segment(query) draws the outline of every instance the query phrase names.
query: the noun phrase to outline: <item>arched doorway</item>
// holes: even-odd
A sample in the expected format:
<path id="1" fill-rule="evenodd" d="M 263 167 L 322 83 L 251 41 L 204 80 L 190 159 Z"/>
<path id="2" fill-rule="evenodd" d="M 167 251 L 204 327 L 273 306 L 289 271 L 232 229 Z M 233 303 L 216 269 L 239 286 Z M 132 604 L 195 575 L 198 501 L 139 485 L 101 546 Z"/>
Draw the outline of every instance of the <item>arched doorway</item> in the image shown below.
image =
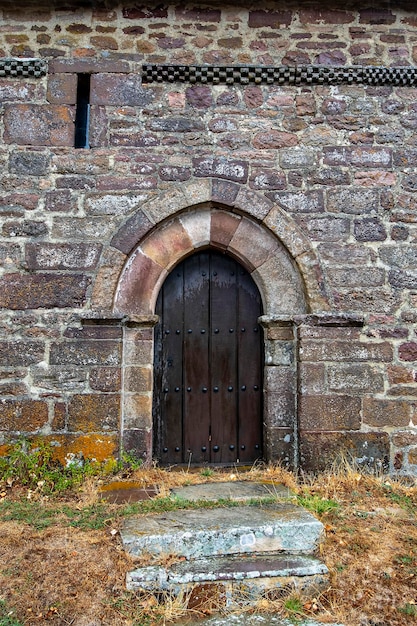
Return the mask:
<path id="1" fill-rule="evenodd" d="M 173 269 L 164 282 L 157 301 L 156 310 L 160 320 L 155 329 L 154 395 L 153 409 L 154 455 L 161 464 L 202 463 L 226 464 L 233 463 L 251 463 L 262 456 L 262 395 L 263 347 L 262 330 L 258 323 L 262 308 L 260 293 L 249 273 L 236 260 L 224 253 L 209 248 L 189 256 Z"/>

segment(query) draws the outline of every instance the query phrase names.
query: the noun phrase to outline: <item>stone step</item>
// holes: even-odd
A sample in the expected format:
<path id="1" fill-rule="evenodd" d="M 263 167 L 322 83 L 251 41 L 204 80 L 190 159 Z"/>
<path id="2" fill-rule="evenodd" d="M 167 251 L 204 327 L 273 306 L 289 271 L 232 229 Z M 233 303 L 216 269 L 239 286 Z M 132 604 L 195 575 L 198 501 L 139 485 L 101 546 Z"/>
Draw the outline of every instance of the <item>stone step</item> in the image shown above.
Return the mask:
<path id="1" fill-rule="evenodd" d="M 315 551 L 323 537 L 323 524 L 312 515 L 300 507 L 290 502 L 280 502 L 266 505 L 173 511 L 153 516 L 128 518 L 124 521 L 121 531 L 121 536 L 124 547 L 130 554 L 136 556 L 149 555 L 156 558 L 165 556 L 184 557 L 188 560 L 206 557 L 254 553 L 281 553 L 308 554 Z"/>
<path id="2" fill-rule="evenodd" d="M 263 597 L 275 599 L 284 597 L 295 591 L 302 593 L 317 594 L 328 585 L 328 571 L 325 565 L 309 555 L 282 555 L 244 556 L 240 555 L 231 557 L 205 558 L 176 563 L 167 568 L 160 565 L 139 568 L 127 574 L 127 589 L 132 590 L 158 592 L 164 591 L 176 595 L 184 592 L 193 596 L 193 603 L 199 600 L 203 603 L 206 597 L 212 602 L 217 602 L 219 607 L 231 609 L 245 605 L 251 605 Z"/>

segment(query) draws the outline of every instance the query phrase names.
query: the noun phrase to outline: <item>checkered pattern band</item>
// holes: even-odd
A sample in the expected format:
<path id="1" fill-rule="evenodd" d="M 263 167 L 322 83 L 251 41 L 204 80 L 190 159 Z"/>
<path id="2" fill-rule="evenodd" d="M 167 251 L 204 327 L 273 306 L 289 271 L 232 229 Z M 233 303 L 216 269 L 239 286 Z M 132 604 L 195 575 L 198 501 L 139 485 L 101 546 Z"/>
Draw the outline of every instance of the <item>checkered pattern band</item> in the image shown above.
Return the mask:
<path id="1" fill-rule="evenodd" d="M 27 59 L 3 58 L 0 61 L 0 77 L 36 77 L 34 78 L 45 76 L 47 72 L 47 63 L 40 59 Z"/>
<path id="2" fill-rule="evenodd" d="M 391 68 L 368 66 L 333 67 L 321 66 L 302 66 L 292 67 L 288 66 L 270 67 L 234 66 L 186 66 L 164 65 L 143 65 L 142 83 L 165 82 L 174 82 L 224 84 L 340 84 L 388 85 L 411 86 L 417 84 L 417 68 L 411 67 L 395 67 Z"/>

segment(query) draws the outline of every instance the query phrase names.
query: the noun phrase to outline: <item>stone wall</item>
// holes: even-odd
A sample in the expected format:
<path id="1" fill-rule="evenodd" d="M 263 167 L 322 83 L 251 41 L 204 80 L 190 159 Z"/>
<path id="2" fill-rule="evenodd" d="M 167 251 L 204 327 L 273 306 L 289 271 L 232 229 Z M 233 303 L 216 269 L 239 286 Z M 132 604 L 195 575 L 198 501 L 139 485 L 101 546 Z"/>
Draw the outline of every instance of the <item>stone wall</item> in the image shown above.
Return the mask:
<path id="1" fill-rule="evenodd" d="M 157 4 L 92 2 L 68 3 L 12 2 L 1 2 L 0 56 L 47 60 L 47 74 L 39 77 L 0 76 L 1 187 L 0 294 L 0 441 L 5 445 L 20 434 L 41 434 L 56 444 L 62 458 L 69 452 L 102 458 L 118 452 L 122 432 L 127 449 L 151 455 L 152 353 L 153 305 L 163 277 L 182 256 L 208 243 L 235 254 L 253 274 L 264 298 L 266 355 L 265 374 L 265 434 L 269 459 L 320 470 L 343 450 L 363 462 L 378 463 L 400 472 L 417 474 L 416 384 L 417 216 L 416 88 L 412 86 L 343 84 L 238 84 L 142 83 L 142 64 L 384 66 L 413 66 L 417 58 L 417 12 L 405 2 L 346 4 L 342 11 L 323 3 L 253 3 Z M 208 240 L 189 229 L 163 257 L 147 250 L 137 270 L 153 284 L 142 292 L 139 312 L 120 296 L 131 260 L 139 257 L 149 237 L 190 212 L 212 215 Z M 298 273 L 296 295 L 286 307 L 265 280 L 267 267 L 273 277 L 276 248 L 269 243 L 271 237 L 284 247 Z M 89 149 L 74 149 L 78 74 L 91 74 Z M 231 248 L 214 229 L 216 210 L 248 221 L 261 232 Z"/>

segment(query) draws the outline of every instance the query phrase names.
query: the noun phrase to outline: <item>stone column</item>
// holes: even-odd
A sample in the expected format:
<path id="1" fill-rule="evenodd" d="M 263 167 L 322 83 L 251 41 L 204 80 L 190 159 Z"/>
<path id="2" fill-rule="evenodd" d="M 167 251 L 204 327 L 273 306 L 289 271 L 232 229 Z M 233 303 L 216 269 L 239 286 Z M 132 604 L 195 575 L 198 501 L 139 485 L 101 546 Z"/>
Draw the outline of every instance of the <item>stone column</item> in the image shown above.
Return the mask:
<path id="1" fill-rule="evenodd" d="M 129 316 L 125 321 L 123 331 L 122 397 L 121 444 L 122 450 L 146 461 L 150 462 L 152 458 L 152 413 L 153 377 L 154 327 L 159 319 L 157 315 L 149 315 L 147 316 Z"/>
<path id="2" fill-rule="evenodd" d="M 264 445 L 267 461 L 280 462 L 284 467 L 295 469 L 298 463 L 297 418 L 297 380 L 296 337 L 292 319 L 285 316 L 261 316 L 258 321 L 264 329 L 265 355 L 264 382 Z"/>

